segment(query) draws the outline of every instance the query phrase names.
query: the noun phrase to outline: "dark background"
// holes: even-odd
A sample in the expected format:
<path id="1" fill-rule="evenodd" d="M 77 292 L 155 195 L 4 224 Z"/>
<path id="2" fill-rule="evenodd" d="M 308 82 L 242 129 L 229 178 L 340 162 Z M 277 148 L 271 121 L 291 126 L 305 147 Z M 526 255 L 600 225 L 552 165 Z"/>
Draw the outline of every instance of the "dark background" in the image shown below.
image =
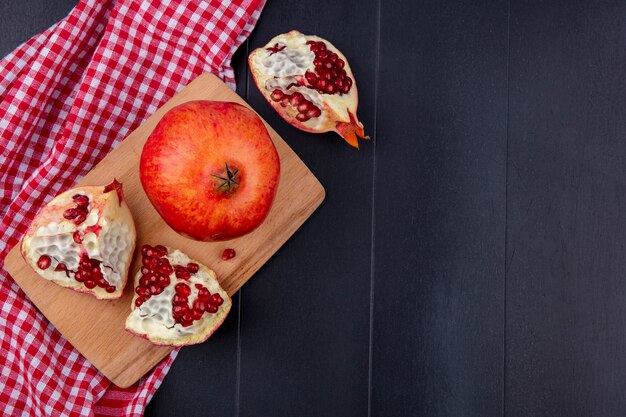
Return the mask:
<path id="1" fill-rule="evenodd" d="M 626 148 L 626 4 L 622 1 L 484 1 L 440 0 L 319 1 L 269 0 L 254 33 L 234 58 L 239 93 L 278 131 L 321 181 L 328 193 L 325 203 L 237 295 L 231 317 L 206 344 L 184 348 L 148 408 L 147 416 L 626 416 L 626 257 L 625 176 Z M 295 130 L 278 117 L 251 82 L 244 58 L 275 35 L 294 28 L 329 39 L 346 54 L 355 73 L 360 93 L 359 115 L 373 139 L 357 152 L 331 134 L 316 136 Z M 76 0 L 0 0 L 0 56 L 65 15 Z"/>

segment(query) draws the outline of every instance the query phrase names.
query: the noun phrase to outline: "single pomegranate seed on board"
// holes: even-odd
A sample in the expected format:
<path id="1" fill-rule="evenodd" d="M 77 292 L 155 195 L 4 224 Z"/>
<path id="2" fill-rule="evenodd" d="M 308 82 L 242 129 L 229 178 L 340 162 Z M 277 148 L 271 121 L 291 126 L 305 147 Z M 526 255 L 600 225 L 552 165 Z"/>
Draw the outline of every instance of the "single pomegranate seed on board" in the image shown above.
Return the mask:
<path id="1" fill-rule="evenodd" d="M 228 249 L 224 249 L 221 256 L 222 260 L 228 260 L 233 258 L 237 255 L 236 254 L 235 250 L 231 248 L 226 248 Z"/>
<path id="2" fill-rule="evenodd" d="M 45 270 L 50 267 L 51 262 L 51 258 L 47 255 L 41 255 L 38 260 L 37 263 L 37 265 L 40 269 Z"/>

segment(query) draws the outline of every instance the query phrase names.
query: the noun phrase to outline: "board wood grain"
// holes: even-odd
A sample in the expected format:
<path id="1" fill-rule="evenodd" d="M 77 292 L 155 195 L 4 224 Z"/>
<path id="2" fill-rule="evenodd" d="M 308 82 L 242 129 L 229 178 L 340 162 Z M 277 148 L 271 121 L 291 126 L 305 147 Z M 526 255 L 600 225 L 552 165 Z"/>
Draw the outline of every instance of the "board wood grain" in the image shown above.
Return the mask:
<path id="1" fill-rule="evenodd" d="M 252 233 L 231 241 L 215 243 L 197 242 L 178 235 L 161 218 L 147 199 L 139 180 L 139 158 L 145 141 L 163 115 L 172 108 L 187 101 L 205 99 L 236 102 L 249 107 L 243 100 L 216 77 L 210 74 L 204 74 L 197 78 L 151 116 L 80 181 L 78 185 L 104 185 L 115 177 L 124 184 L 125 196 L 134 217 L 137 229 L 137 249 L 143 244 L 162 244 L 179 249 L 215 270 L 223 287 L 231 296 L 263 265 L 321 204 L 325 195 L 324 188 L 306 166 L 274 130 L 265 123 L 279 154 L 281 163 L 281 178 L 273 206 L 265 222 Z M 124 331 L 124 322 L 131 309 L 132 284 L 128 285 L 121 299 L 104 301 L 60 287 L 41 278 L 25 262 L 21 256 L 18 245 L 10 251 L 5 262 L 5 268 L 39 309 L 73 346 L 91 362 L 108 378 L 118 386 L 127 387 L 133 384 L 173 350 L 168 347 L 159 347 Z M 222 261 L 220 255 L 224 248 L 234 248 L 238 256 L 228 261 Z M 140 260 L 136 256 L 131 267 L 131 279 L 140 267 Z"/>

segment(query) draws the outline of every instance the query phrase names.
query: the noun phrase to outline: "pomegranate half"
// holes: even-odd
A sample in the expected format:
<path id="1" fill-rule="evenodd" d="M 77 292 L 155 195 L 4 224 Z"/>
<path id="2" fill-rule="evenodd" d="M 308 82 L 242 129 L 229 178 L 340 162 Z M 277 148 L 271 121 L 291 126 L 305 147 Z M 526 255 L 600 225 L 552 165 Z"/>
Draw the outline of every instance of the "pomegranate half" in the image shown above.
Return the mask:
<path id="1" fill-rule="evenodd" d="M 123 198 L 122 185 L 115 180 L 106 186 L 86 186 L 69 190 L 59 195 L 52 200 L 37 214 L 27 231 L 21 245 L 21 253 L 28 264 L 42 277 L 64 287 L 93 295 L 99 299 L 113 299 L 121 296 L 126 283 L 136 239 L 135 225 L 129 209 Z"/>
<path id="2" fill-rule="evenodd" d="M 215 273 L 207 267 L 191 259 L 179 250 L 174 250 L 161 245 L 152 246 L 144 245 L 141 250 L 142 267 L 135 277 L 134 288 L 134 296 L 131 306 L 131 312 L 126 321 L 126 331 L 144 338 L 157 345 L 182 346 L 204 342 L 219 327 L 229 313 L 232 303 L 230 297 L 220 286 Z"/>
<path id="3" fill-rule="evenodd" d="M 316 36 L 305 35 L 296 30 L 276 36 L 266 45 L 253 51 L 248 60 L 253 78 L 260 91 L 274 109 L 289 123 L 302 130 L 313 133 L 336 132 L 355 148 L 359 147 L 358 138 L 369 139 L 364 133 L 363 125 L 357 120 L 358 95 L 355 79 L 345 56 L 328 41 Z"/>

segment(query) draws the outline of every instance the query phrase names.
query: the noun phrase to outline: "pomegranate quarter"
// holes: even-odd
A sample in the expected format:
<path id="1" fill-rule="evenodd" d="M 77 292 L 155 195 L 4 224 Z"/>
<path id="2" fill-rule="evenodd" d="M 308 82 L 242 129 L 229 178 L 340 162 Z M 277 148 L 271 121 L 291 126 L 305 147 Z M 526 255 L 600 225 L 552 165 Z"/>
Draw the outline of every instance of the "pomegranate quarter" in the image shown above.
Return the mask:
<path id="1" fill-rule="evenodd" d="M 289 123 L 302 130 L 314 133 L 335 132 L 342 136 L 352 147 L 359 148 L 358 138 L 370 139 L 364 135 L 364 128 L 357 118 L 358 96 L 357 89 L 352 72 L 345 56 L 329 42 L 319 37 L 306 35 L 295 30 L 275 37 L 266 45 L 253 51 L 249 57 L 249 64 L 255 83 L 272 107 Z"/>
<path id="2" fill-rule="evenodd" d="M 140 161 L 140 179 L 148 198 L 167 224 L 183 236 L 202 241 L 221 241 L 236 238 L 255 230 L 267 217 L 276 193 L 280 174 L 280 161 L 273 143 L 262 121 L 253 111 L 236 103 L 209 101 L 190 101 L 174 108 L 165 114 L 144 145 Z"/>
<path id="3" fill-rule="evenodd" d="M 100 299 L 109 299 L 121 297 L 126 281 L 136 239 L 135 226 L 129 209 L 123 197 L 122 184 L 114 180 L 111 184 L 104 186 L 89 186 L 77 188 L 67 191 L 54 198 L 37 214 L 27 231 L 21 246 L 21 253 L 28 264 L 42 277 L 64 287 L 93 295 Z"/>

